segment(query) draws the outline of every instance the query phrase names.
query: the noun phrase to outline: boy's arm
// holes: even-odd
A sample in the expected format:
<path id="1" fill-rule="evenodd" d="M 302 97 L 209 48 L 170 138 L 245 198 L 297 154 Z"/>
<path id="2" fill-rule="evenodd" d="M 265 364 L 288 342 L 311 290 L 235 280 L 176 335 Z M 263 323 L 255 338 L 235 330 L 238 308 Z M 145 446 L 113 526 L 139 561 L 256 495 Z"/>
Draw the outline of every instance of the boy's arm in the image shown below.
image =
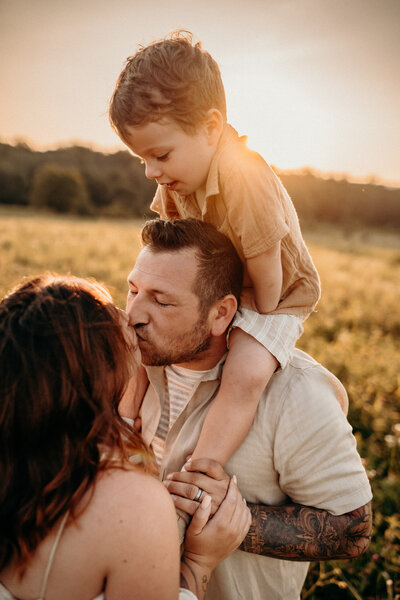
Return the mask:
<path id="1" fill-rule="evenodd" d="M 255 300 L 257 311 L 264 314 L 275 310 L 279 302 L 282 288 L 282 278 L 281 245 L 280 241 L 275 244 L 267 251 L 261 254 L 246 260 L 246 267 L 254 289 Z M 244 295 L 244 305 L 246 308 L 246 298 Z"/>

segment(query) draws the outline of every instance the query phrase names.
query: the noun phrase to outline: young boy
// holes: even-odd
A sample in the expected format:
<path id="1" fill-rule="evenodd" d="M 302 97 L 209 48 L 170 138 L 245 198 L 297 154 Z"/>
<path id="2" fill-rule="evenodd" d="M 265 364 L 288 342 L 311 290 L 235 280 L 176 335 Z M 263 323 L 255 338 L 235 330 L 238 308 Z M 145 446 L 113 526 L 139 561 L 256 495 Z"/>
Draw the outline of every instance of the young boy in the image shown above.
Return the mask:
<path id="1" fill-rule="evenodd" d="M 252 424 L 261 394 L 275 370 L 284 367 L 298 338 L 303 331 L 302 322 L 313 311 L 320 294 L 319 277 L 303 240 L 294 206 L 279 179 L 260 156 L 246 147 L 246 138 L 242 137 L 227 123 L 225 94 L 218 65 L 200 44 L 192 44 L 191 34 L 177 31 L 173 36 L 140 49 L 133 57 L 129 58 L 118 80 L 110 105 L 110 121 L 120 138 L 145 163 L 146 177 L 157 180 L 158 186 L 151 208 L 163 218 L 196 218 L 212 223 L 231 239 L 245 265 L 245 278 L 241 302 L 229 339 L 229 349 L 219 392 L 209 411 L 192 458 L 209 457 L 224 465 L 244 439 Z"/>

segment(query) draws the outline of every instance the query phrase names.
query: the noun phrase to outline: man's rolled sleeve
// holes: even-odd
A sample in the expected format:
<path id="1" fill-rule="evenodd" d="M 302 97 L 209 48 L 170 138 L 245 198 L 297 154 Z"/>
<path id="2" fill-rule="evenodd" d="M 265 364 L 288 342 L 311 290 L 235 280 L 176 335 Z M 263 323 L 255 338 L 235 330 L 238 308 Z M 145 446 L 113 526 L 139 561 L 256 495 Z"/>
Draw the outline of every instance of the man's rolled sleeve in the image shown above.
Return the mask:
<path id="1" fill-rule="evenodd" d="M 279 473 L 281 488 L 293 502 L 326 510 L 336 515 L 344 514 L 362 506 L 370 501 L 372 496 L 369 482 L 356 447 L 356 441 L 352 433 L 352 429 L 345 416 L 337 399 L 333 387 L 331 393 L 321 372 L 317 376 L 316 370 L 302 371 L 296 375 L 300 380 L 292 381 L 283 400 L 275 438 L 275 449 L 276 467 Z M 317 385 L 319 375 L 321 386 Z"/>

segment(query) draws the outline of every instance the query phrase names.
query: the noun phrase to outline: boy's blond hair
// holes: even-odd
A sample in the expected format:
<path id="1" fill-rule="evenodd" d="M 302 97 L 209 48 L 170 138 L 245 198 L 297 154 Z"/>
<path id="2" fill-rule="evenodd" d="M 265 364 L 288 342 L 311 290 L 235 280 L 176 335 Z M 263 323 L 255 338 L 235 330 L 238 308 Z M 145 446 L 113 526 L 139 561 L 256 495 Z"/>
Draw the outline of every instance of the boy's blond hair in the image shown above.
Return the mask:
<path id="1" fill-rule="evenodd" d="M 109 115 L 110 123 L 119 136 L 126 142 L 127 134 L 126 127 L 142 125 L 168 118 L 177 123 L 188 134 L 194 134 L 203 122 L 208 110 L 215 108 L 219 110 L 226 122 L 226 104 L 225 93 L 218 65 L 208 52 L 202 49 L 201 43 L 193 43 L 192 34 L 186 31 L 177 31 L 162 40 L 140 48 L 135 55 L 127 59 L 125 66 L 118 79 L 110 102 Z"/>

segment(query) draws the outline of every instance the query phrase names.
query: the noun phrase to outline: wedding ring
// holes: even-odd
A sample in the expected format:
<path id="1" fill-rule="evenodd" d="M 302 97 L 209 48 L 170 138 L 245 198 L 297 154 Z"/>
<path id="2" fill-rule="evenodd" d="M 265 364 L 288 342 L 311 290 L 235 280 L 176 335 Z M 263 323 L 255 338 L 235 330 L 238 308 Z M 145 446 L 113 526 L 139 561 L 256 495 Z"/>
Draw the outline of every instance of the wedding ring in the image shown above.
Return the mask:
<path id="1" fill-rule="evenodd" d="M 198 491 L 194 499 L 194 501 L 201 502 L 202 499 L 204 494 L 204 490 L 200 488 L 198 488 Z"/>

